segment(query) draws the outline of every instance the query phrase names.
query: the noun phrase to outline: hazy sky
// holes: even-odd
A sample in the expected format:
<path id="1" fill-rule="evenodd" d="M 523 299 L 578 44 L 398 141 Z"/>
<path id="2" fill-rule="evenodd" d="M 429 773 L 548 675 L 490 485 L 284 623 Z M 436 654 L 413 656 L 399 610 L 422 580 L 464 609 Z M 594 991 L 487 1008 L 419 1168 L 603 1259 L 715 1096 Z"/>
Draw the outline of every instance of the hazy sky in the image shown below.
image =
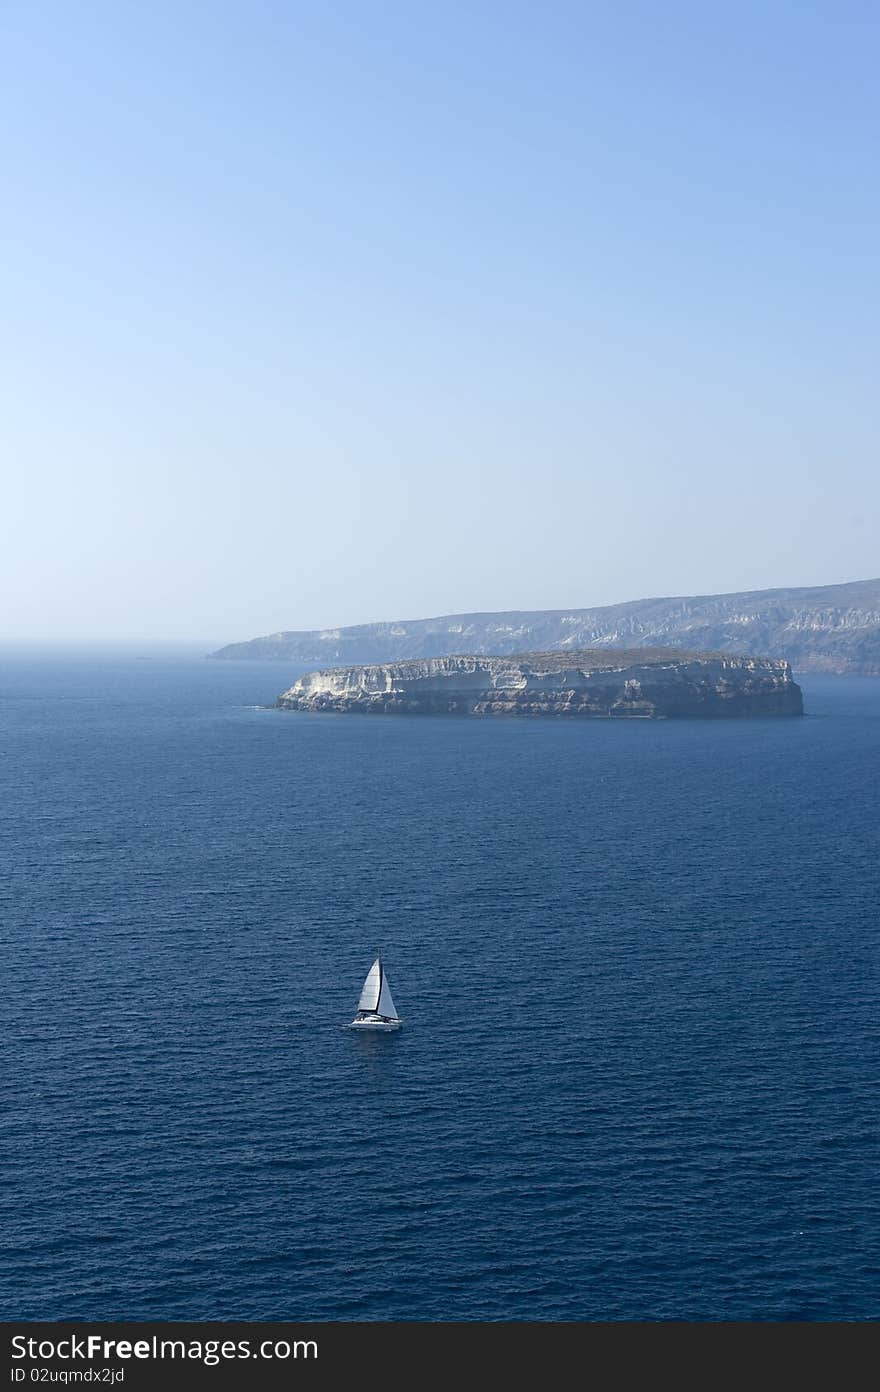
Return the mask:
<path id="1" fill-rule="evenodd" d="M 577 606 L 655 595 L 833 582 L 880 574 L 877 425 L 879 6 L 872 2 L 510 0 L 173 1 L 0 0 L 0 155 L 3 167 L 0 637 L 244 637 L 279 630 L 469 610 Z"/>

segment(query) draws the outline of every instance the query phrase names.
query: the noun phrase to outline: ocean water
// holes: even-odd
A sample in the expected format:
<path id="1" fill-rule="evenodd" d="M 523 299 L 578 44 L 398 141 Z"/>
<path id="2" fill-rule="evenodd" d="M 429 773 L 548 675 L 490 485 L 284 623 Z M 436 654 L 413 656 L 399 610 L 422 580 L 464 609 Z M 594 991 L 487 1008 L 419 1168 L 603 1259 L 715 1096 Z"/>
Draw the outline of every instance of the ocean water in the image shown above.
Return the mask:
<path id="1" fill-rule="evenodd" d="M 284 664 L 220 664 L 188 655 L 5 653 L 0 664 L 0 911 L 2 915 L 0 1316 L 54 1319 L 840 1320 L 880 1318 L 880 976 L 877 963 L 880 854 L 880 681 L 806 677 L 803 721 L 580 723 L 290 714 L 263 709 L 296 673 Z M 376 948 L 381 948 L 404 1028 L 397 1036 L 359 1037 L 345 1029 Z"/>

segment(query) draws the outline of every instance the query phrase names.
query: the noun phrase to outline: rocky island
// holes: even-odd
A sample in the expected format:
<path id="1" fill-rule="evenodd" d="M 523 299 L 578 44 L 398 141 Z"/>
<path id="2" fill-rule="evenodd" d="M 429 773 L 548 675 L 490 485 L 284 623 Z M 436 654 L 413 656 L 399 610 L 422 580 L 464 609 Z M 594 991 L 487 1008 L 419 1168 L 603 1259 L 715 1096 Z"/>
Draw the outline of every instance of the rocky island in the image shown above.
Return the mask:
<path id="1" fill-rule="evenodd" d="M 803 714 L 802 695 L 787 661 L 707 652 L 681 652 L 666 649 L 580 650 L 523 653 L 515 656 L 453 655 L 373 665 L 337 667 L 303 675 L 277 699 L 277 707 L 287 710 L 382 713 L 547 716 L 587 718 L 626 718 L 798 716 Z"/>

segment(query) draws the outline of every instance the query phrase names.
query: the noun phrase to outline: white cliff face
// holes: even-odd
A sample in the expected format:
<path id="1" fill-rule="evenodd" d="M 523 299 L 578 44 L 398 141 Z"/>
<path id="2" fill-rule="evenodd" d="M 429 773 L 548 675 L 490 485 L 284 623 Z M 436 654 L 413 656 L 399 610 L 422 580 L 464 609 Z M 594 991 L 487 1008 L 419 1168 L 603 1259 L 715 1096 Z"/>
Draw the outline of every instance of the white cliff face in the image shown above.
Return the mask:
<path id="1" fill-rule="evenodd" d="M 306 674 L 278 698 L 279 707 L 290 710 L 428 713 L 552 715 L 659 718 L 674 716 L 801 715 L 802 697 L 786 661 L 724 655 L 651 650 L 612 652 L 594 650 L 523 654 L 517 657 L 468 655 L 421 659 L 405 662 L 336 668 Z"/>

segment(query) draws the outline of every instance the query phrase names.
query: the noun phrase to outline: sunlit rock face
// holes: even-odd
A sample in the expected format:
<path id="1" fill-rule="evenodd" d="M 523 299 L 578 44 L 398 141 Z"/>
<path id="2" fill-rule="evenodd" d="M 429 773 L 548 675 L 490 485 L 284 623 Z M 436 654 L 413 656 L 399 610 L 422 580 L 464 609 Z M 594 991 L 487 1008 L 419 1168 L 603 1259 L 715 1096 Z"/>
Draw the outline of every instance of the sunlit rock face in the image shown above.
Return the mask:
<path id="1" fill-rule="evenodd" d="M 466 655 L 327 669 L 303 675 L 278 698 L 278 707 L 288 710 L 380 713 L 547 716 L 589 718 L 630 718 L 795 716 L 803 714 L 802 695 L 787 661 L 722 654 L 639 649 L 625 651 L 581 650 L 501 656 Z"/>

